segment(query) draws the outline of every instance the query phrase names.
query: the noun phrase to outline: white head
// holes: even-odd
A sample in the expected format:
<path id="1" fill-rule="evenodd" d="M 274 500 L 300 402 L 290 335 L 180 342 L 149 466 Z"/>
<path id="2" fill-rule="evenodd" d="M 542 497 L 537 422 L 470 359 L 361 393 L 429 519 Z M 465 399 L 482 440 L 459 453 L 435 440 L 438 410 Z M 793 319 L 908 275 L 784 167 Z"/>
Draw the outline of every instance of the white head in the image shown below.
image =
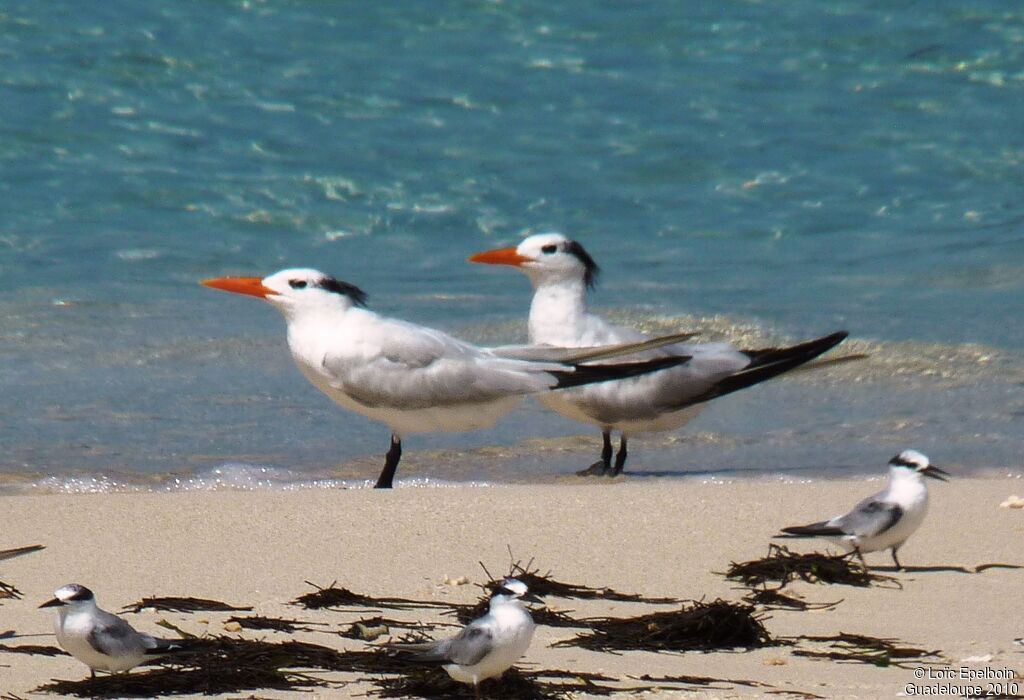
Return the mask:
<path id="1" fill-rule="evenodd" d="M 531 601 L 535 601 L 539 600 L 535 596 L 529 595 L 528 587 L 518 579 L 512 578 L 506 578 L 498 587 L 493 590 L 490 601 L 490 606 L 512 603 L 519 603 L 524 600 Z"/>
<path id="2" fill-rule="evenodd" d="M 332 309 L 346 309 L 352 306 L 365 306 L 367 294 L 354 285 L 339 280 L 317 270 L 305 268 L 295 268 L 280 271 L 262 279 L 253 277 L 229 277 L 204 280 L 203 285 L 224 291 L 263 298 L 279 309 L 289 319 L 305 312 Z"/>
<path id="3" fill-rule="evenodd" d="M 919 480 L 923 477 L 927 477 L 945 481 L 944 475 L 948 477 L 948 473 L 930 464 L 928 457 L 917 450 L 909 449 L 901 452 L 889 461 L 890 473 L 893 478 L 911 478 Z"/>
<path id="4" fill-rule="evenodd" d="M 72 583 L 61 587 L 54 592 L 54 598 L 40 605 L 39 608 L 50 607 L 59 607 L 63 609 L 72 609 L 96 606 L 95 597 L 91 590 L 80 584 Z"/>
<path id="5" fill-rule="evenodd" d="M 497 249 L 476 254 L 469 258 L 471 262 L 508 265 L 516 267 L 529 276 L 534 287 L 546 284 L 570 282 L 581 283 L 587 288 L 592 288 L 600 271 L 599 267 L 582 245 L 559 233 L 542 233 L 527 237 L 515 248 Z"/>

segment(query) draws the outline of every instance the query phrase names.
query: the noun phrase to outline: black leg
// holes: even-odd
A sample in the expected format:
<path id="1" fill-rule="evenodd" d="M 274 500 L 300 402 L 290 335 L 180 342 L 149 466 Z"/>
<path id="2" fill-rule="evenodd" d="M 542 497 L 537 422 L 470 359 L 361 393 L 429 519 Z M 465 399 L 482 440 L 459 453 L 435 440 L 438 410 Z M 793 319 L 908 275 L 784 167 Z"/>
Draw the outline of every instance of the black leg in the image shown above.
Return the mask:
<path id="1" fill-rule="evenodd" d="M 898 546 L 891 549 L 892 558 L 894 562 L 897 570 L 903 571 L 903 568 L 897 557 Z"/>
<path id="2" fill-rule="evenodd" d="M 618 452 L 616 456 L 614 466 L 608 476 L 616 476 L 622 473 L 628 454 L 627 449 L 627 439 L 624 433 L 620 437 L 620 443 Z"/>
<path id="3" fill-rule="evenodd" d="M 601 459 L 585 469 L 576 472 L 579 476 L 602 475 L 607 474 L 611 467 L 611 460 L 613 451 L 611 441 L 611 436 L 610 431 L 602 431 L 603 441 L 603 446 L 601 454 Z"/>
<path id="4" fill-rule="evenodd" d="M 388 489 L 392 488 L 394 476 L 402 454 L 400 438 L 392 434 L 390 447 L 386 455 L 384 467 L 379 476 L 374 488 L 381 489 Z"/>
<path id="5" fill-rule="evenodd" d="M 474 694 L 475 700 L 482 700 L 482 695 L 480 690 L 479 683 L 474 683 Z"/>

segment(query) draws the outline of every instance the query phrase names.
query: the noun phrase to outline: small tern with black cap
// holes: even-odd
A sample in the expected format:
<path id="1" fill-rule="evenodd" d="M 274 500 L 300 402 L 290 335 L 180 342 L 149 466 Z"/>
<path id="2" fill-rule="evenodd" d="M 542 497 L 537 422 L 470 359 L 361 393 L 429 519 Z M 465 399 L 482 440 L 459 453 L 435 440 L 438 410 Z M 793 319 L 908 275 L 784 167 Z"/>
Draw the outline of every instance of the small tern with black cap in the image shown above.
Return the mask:
<path id="1" fill-rule="evenodd" d="M 931 464 L 927 456 L 916 450 L 908 448 L 889 460 L 889 481 L 886 489 L 861 501 L 849 513 L 807 525 L 786 527 L 778 537 L 793 537 L 797 538 L 818 537 L 826 538 L 850 552 L 855 552 L 866 567 L 862 554 L 889 549 L 897 569 L 903 568 L 897 557 L 898 550 L 921 525 L 928 509 L 928 489 L 923 477 L 946 481 L 947 472 Z"/>
<path id="2" fill-rule="evenodd" d="M 500 353 L 464 342 L 437 330 L 380 315 L 365 308 L 366 294 L 356 286 L 312 269 L 287 269 L 264 278 L 232 277 L 205 280 L 204 286 L 266 300 L 283 314 L 287 325 L 287 340 L 293 359 L 310 382 L 342 407 L 386 424 L 392 430 L 391 445 L 375 487 L 390 488 L 401 456 L 401 439 L 403 435 L 437 431 L 466 431 L 490 427 L 519 403 L 525 395 L 634 376 L 673 367 L 690 359 L 685 356 L 664 356 L 614 364 L 587 364 L 583 361 L 629 354 L 644 344 L 629 343 L 608 349 L 589 349 L 575 353 L 541 348 L 534 353 L 528 348 L 503 348 Z"/>
<path id="3" fill-rule="evenodd" d="M 676 344 L 637 356 L 647 358 L 670 355 L 690 355 L 692 360 L 673 369 L 644 377 L 537 397 L 546 407 L 568 418 L 601 428 L 603 440 L 602 459 L 578 473 L 582 475 L 603 474 L 614 476 L 622 472 L 627 456 L 627 436 L 638 433 L 670 431 L 685 425 L 701 411 L 707 401 L 759 383 L 807 363 L 845 340 L 847 333 L 842 331 L 790 347 L 740 350 L 727 343 Z M 587 310 L 587 296 L 601 270 L 581 244 L 559 233 L 544 233 L 527 237 L 515 248 L 496 249 L 471 256 L 470 262 L 513 266 L 528 276 L 534 289 L 528 324 L 530 344 L 564 347 L 597 346 L 641 341 L 646 337 L 634 330 L 610 324 Z M 613 466 L 611 432 L 620 432 L 620 442 Z"/>
<path id="4" fill-rule="evenodd" d="M 472 621 L 455 636 L 446 639 L 422 643 L 389 645 L 393 649 L 410 654 L 410 659 L 418 662 L 440 664 L 455 681 L 473 685 L 476 696 L 480 697 L 479 684 L 487 679 L 500 676 L 525 654 L 532 640 L 535 624 L 523 601 L 539 601 L 529 593 L 527 586 L 518 579 L 508 578 L 492 593 L 488 613 Z"/>
<path id="5" fill-rule="evenodd" d="M 90 668 L 91 676 L 95 677 L 95 671 L 123 673 L 154 657 L 186 649 L 186 640 L 175 641 L 156 638 L 137 631 L 123 619 L 99 608 L 91 590 L 77 583 L 72 583 L 55 590 L 54 598 L 42 604 L 40 608 L 58 607 L 55 626 L 57 641 L 64 650 Z"/>

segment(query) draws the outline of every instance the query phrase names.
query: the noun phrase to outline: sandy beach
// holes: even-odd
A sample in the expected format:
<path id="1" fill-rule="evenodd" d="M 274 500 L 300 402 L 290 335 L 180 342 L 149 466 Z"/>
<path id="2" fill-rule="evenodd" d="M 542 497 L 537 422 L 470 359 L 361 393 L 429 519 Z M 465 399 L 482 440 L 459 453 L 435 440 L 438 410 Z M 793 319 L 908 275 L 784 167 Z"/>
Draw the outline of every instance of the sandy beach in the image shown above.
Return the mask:
<path id="1" fill-rule="evenodd" d="M 102 608 L 115 611 L 146 596 L 193 596 L 252 606 L 256 614 L 325 623 L 330 631 L 366 615 L 361 612 L 307 611 L 286 603 L 312 590 L 304 581 L 342 586 L 366 594 L 466 603 L 476 600 L 485 577 L 480 560 L 496 575 L 508 569 L 509 552 L 560 580 L 656 596 L 739 600 L 744 591 L 721 575 L 731 562 L 762 557 L 776 528 L 841 512 L 882 485 L 880 480 L 789 482 L 757 480 L 720 483 L 659 479 L 622 479 L 615 483 L 524 485 L 476 488 L 400 488 L 393 491 L 333 490 L 4 497 L 3 548 L 39 543 L 47 550 L 2 563 L 0 579 L 19 588 L 25 597 L 0 603 L 0 629 L 25 635 L 51 632 L 51 612 L 35 608 L 60 585 L 74 581 L 92 587 Z M 797 583 L 786 589 L 813 602 L 843 601 L 830 611 L 767 611 L 765 624 L 772 636 L 860 634 L 899 639 L 904 644 L 940 652 L 935 669 L 1009 669 L 1024 676 L 1024 649 L 1013 642 L 1024 634 L 1020 613 L 1024 571 L 994 568 L 971 574 L 941 569 L 994 563 L 1023 564 L 1024 511 L 998 507 L 1009 495 L 1024 492 L 1020 479 L 988 476 L 932 485 L 930 516 L 899 554 L 910 571 L 893 574 L 901 586 L 860 588 Z M 966 684 L 966 680 L 916 680 L 914 670 L 798 657 L 786 645 L 749 651 L 675 654 L 632 651 L 616 655 L 550 645 L 579 631 L 541 626 L 521 667 L 600 672 L 621 680 L 623 696 L 696 697 L 892 697 L 944 682 Z M 81 679 L 88 670 L 72 658 L 0 653 L 0 689 L 6 697 L 41 697 L 34 689 L 51 679 Z M 223 634 L 228 613 L 143 612 L 126 616 L 140 630 L 168 637 L 155 623 L 163 618 L 193 634 Z M 756 687 L 725 683 L 713 689 L 637 690 L 646 684 L 629 678 L 645 674 L 709 676 L 768 684 Z M 630 616 L 672 607 L 557 599 L 547 603 L 576 617 L 603 614 Z M 354 681 L 343 687 L 300 692 L 259 690 L 220 697 L 325 698 L 361 696 L 373 688 L 358 678 L 327 674 L 326 678 Z M 333 647 L 358 648 L 363 644 L 321 632 L 299 632 L 294 637 Z M 4 646 L 56 643 L 51 636 L 4 640 Z M 247 630 L 236 634 L 270 640 L 289 638 L 285 633 Z M 439 619 L 433 611 L 385 612 L 413 619 Z M 867 555 L 872 566 L 891 567 L 887 553 Z M 824 542 L 804 541 L 792 546 L 800 552 L 823 548 Z M 465 576 L 471 584 L 444 583 Z"/>

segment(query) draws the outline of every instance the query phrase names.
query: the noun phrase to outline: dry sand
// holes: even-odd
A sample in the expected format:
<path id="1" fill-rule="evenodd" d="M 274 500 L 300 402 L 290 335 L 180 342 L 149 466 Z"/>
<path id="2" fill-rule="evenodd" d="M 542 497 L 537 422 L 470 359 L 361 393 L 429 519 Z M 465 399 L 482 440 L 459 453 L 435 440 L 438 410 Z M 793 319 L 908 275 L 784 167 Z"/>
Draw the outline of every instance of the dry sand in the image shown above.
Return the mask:
<path id="1" fill-rule="evenodd" d="M 476 488 L 400 488 L 393 491 L 339 490 L 3 497 L 2 548 L 41 542 L 47 550 L 0 564 L 0 579 L 19 587 L 25 598 L 0 603 L 0 632 L 11 628 L 22 634 L 51 632 L 51 611 L 35 609 L 61 584 L 76 581 L 93 588 L 102 607 L 113 610 L 149 595 L 197 596 L 253 606 L 259 614 L 341 624 L 363 616 L 358 613 L 302 610 L 284 603 L 310 590 L 302 581 L 338 584 L 362 593 L 463 602 L 474 601 L 480 590 L 471 585 L 445 585 L 445 577 L 486 580 L 477 561 L 502 574 L 509 563 L 508 549 L 561 580 L 653 595 L 739 599 L 743 592 L 719 575 L 731 562 L 761 557 L 777 527 L 840 512 L 880 486 L 880 481 L 820 481 L 803 483 L 757 480 L 718 484 L 656 479 L 625 479 L 602 483 Z M 1024 676 L 1024 649 L 1012 641 L 1024 634 L 1024 571 L 991 569 L 975 574 L 919 570 L 896 574 L 902 589 L 795 584 L 790 589 L 812 601 L 843 601 L 835 610 L 817 612 L 772 611 L 766 625 L 773 635 L 864 633 L 941 651 L 945 668 L 1008 668 Z M 768 691 L 802 692 L 830 698 L 892 697 L 939 681 L 916 681 L 913 670 L 798 658 L 786 647 L 737 652 L 670 654 L 632 652 L 616 655 L 548 646 L 573 631 L 541 627 L 523 663 L 527 667 L 598 671 L 624 679 L 628 675 L 696 675 L 759 681 L 772 687 L 733 686 L 723 690 L 625 692 L 624 696 L 687 697 L 798 697 Z M 907 567 L 975 566 L 992 562 L 1024 564 L 1024 511 L 998 507 L 1012 493 L 1024 493 L 1020 479 L 973 478 L 933 484 L 931 511 L 922 528 L 900 552 Z M 32 689 L 52 678 L 83 679 L 87 669 L 71 658 L 0 654 L 0 696 L 39 697 Z M 162 617 L 194 633 L 222 633 L 227 613 L 143 613 L 127 617 L 141 631 L 169 635 L 154 624 Z M 583 614 L 638 615 L 653 608 L 635 604 L 554 600 L 551 605 Z M 357 682 L 339 689 L 299 693 L 255 691 L 260 698 L 336 698 L 364 694 L 371 686 Z M 302 633 L 297 636 L 331 646 L 360 645 L 328 634 Z M 5 641 L 1 644 L 54 644 L 53 636 Z M 888 554 L 868 555 L 872 565 L 890 566 Z M 285 639 L 282 633 L 243 632 L 253 638 Z M 808 540 L 795 547 L 807 552 L 823 544 Z"/>

